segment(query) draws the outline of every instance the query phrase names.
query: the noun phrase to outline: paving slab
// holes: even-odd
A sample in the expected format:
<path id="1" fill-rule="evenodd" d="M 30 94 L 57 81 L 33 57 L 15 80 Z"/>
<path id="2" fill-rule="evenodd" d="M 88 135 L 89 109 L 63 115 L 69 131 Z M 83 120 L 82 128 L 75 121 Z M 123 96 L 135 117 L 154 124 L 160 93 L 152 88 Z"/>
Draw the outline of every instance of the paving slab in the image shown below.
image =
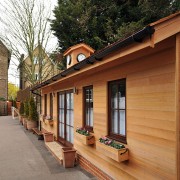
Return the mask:
<path id="1" fill-rule="evenodd" d="M 45 146 L 44 141 L 38 140 L 38 137 L 34 134 L 24 129 L 24 127 L 19 123 L 18 119 L 14 119 L 10 116 L 0 116 L 0 180 L 57 180 L 61 179 L 62 180 L 87 180 L 91 179 L 95 180 L 96 178 L 91 175 L 84 170 L 77 166 L 73 168 L 64 168 L 55 158 L 48 150 Z"/>

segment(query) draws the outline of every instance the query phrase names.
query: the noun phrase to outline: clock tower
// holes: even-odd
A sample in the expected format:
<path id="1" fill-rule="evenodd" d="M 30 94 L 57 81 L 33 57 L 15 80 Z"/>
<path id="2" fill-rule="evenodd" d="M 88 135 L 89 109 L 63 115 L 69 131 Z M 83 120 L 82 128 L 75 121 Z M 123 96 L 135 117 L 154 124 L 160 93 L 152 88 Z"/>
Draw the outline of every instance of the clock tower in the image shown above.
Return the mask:
<path id="1" fill-rule="evenodd" d="M 67 63 L 67 69 L 72 66 L 82 61 L 94 53 L 94 49 L 91 48 L 91 47 L 84 43 L 79 43 L 81 44 L 77 44 L 73 46 L 72 46 L 65 51 L 63 55 L 64 56 L 65 56 Z"/>

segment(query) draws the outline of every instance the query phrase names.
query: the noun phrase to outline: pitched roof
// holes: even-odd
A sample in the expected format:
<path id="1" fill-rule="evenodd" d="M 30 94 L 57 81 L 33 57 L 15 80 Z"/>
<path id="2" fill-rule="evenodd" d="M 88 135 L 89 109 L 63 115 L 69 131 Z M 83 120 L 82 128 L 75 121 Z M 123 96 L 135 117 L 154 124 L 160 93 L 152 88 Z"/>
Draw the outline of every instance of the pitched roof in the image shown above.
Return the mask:
<path id="1" fill-rule="evenodd" d="M 153 23 L 152 23 L 141 30 L 122 40 L 123 39 L 121 39 L 110 45 L 96 52 L 82 61 L 74 65 L 55 76 L 48 80 L 42 83 L 37 85 L 30 90 L 33 91 L 45 86 L 48 84 L 53 83 L 53 82 L 62 78 L 79 70 L 88 66 L 89 65 L 94 63 L 94 62 L 102 60 L 104 57 L 120 49 L 121 48 L 127 47 L 129 45 L 134 43 L 135 42 L 143 42 L 143 39 L 147 37 L 151 37 L 154 34 L 155 30 L 155 26 L 173 18 L 180 15 L 180 11 L 176 13 L 171 15 L 167 17 L 161 19 Z"/>

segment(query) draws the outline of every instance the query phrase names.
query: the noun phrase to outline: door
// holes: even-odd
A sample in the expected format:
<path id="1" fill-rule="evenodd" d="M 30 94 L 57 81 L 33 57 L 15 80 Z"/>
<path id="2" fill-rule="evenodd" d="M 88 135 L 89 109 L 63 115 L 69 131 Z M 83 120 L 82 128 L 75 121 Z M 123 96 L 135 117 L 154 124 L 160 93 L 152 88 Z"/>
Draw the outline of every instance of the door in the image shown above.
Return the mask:
<path id="1" fill-rule="evenodd" d="M 59 92 L 59 103 L 58 107 L 59 117 L 58 123 L 59 121 L 58 132 L 58 140 L 65 145 L 70 146 L 72 146 L 74 141 L 74 133 L 73 135 L 74 129 L 74 107 L 73 96 L 73 92 L 74 91 L 71 90 L 67 91 Z"/>

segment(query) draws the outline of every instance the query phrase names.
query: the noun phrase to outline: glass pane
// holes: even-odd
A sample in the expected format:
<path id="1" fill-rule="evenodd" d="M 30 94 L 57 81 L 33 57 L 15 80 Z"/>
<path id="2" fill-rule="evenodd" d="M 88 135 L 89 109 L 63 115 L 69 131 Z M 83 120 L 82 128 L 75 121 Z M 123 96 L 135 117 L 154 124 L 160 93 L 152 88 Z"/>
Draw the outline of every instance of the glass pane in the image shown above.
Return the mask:
<path id="1" fill-rule="evenodd" d="M 60 123 L 59 126 L 59 133 L 60 137 L 64 138 L 64 124 Z"/>
<path id="2" fill-rule="evenodd" d="M 72 109 L 71 112 L 70 124 L 73 128 L 74 125 L 74 111 Z"/>
<path id="3" fill-rule="evenodd" d="M 66 117 L 66 123 L 68 126 L 70 122 L 71 112 L 70 110 L 67 110 Z"/>
<path id="4" fill-rule="evenodd" d="M 120 102 L 119 107 L 121 109 L 125 109 L 125 97 L 120 97 L 119 104 Z"/>
<path id="5" fill-rule="evenodd" d="M 113 109 L 112 114 L 111 120 L 112 119 L 111 125 L 112 129 L 111 128 L 112 133 L 116 133 L 117 135 L 118 131 L 118 110 L 114 110 Z"/>
<path id="6" fill-rule="evenodd" d="M 121 109 L 125 109 L 125 83 L 123 82 L 118 85 L 119 95 L 119 108 Z"/>
<path id="7" fill-rule="evenodd" d="M 90 109 L 86 108 L 86 125 L 89 125 L 89 110 Z"/>
<path id="8" fill-rule="evenodd" d="M 70 142 L 73 143 L 74 141 L 74 136 L 73 129 L 74 128 L 70 127 L 70 132 L 71 130 L 70 137 Z"/>
<path id="9" fill-rule="evenodd" d="M 74 102 L 73 93 L 70 94 L 71 96 L 70 108 L 73 109 Z"/>
<path id="10" fill-rule="evenodd" d="M 60 94 L 62 95 L 59 95 L 59 106 L 60 108 L 64 108 L 64 94 Z"/>
<path id="11" fill-rule="evenodd" d="M 111 86 L 111 107 L 114 108 L 118 108 L 118 88 L 116 84 L 115 84 Z"/>
<path id="12" fill-rule="evenodd" d="M 64 109 L 59 109 L 59 121 L 64 123 Z"/>
<path id="13" fill-rule="evenodd" d="M 125 135 L 125 110 L 121 110 L 119 111 L 120 115 L 120 128 L 119 126 L 120 132 L 118 132 L 122 135 Z"/>
<path id="14" fill-rule="evenodd" d="M 90 126 L 93 127 L 93 108 L 91 108 L 90 111 Z"/>
<path id="15" fill-rule="evenodd" d="M 66 140 L 70 142 L 70 135 L 69 126 L 66 126 Z"/>

